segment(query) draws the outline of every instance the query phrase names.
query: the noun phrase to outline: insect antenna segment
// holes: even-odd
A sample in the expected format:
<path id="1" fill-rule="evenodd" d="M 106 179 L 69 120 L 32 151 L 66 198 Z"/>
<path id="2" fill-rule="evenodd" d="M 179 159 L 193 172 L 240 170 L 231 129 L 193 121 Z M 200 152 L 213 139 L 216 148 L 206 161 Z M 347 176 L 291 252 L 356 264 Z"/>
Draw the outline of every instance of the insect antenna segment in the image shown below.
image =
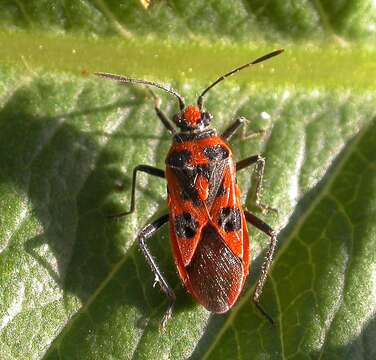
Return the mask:
<path id="1" fill-rule="evenodd" d="M 184 98 L 175 90 L 171 87 L 168 87 L 155 82 L 145 80 L 137 79 L 130 78 L 125 76 L 108 73 L 102 72 L 94 72 L 97 76 L 115 81 L 122 83 L 141 84 L 149 86 L 153 86 L 163 90 L 173 95 L 178 99 L 179 105 L 180 110 L 183 110 L 185 107 Z"/>
<path id="2" fill-rule="evenodd" d="M 283 49 L 279 49 L 267 54 L 260 57 L 253 61 L 236 68 L 225 74 L 220 77 L 204 90 L 198 98 L 197 102 L 199 109 L 202 109 L 203 103 L 203 98 L 206 93 L 212 88 L 219 83 L 224 80 L 228 77 L 233 75 L 238 72 L 246 68 L 264 61 L 269 59 L 280 54 L 285 50 Z"/>

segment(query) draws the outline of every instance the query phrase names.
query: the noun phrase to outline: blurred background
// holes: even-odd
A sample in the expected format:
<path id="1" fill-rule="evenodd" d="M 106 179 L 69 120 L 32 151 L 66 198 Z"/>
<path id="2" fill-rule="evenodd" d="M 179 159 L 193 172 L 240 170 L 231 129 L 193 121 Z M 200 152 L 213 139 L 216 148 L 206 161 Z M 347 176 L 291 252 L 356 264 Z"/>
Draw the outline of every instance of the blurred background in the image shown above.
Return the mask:
<path id="1" fill-rule="evenodd" d="M 260 1 L 256 0 L 212 1 L 102 1 L 5 1 L 0 1 L 0 359 L 376 359 L 375 335 L 376 275 L 375 80 L 376 3 L 371 0 Z M 278 48 L 286 49 L 283 54 L 226 80 L 209 92 L 205 106 L 214 116 L 213 126 L 222 131 L 239 115 L 250 120 L 244 131 L 231 140 L 236 160 L 259 153 L 266 157 L 263 200 L 279 211 L 262 215 L 253 205 L 255 198 L 252 171 L 238 173 L 245 206 L 280 231 L 278 252 L 261 301 L 277 324 L 273 328 L 255 309 L 250 299 L 269 239 L 250 227 L 252 270 L 243 294 L 233 309 L 224 315 L 213 315 L 194 302 L 178 280 L 171 252 L 167 226 L 150 241 L 151 250 L 178 296 L 174 316 L 163 333 L 158 329 L 167 303 L 159 288 L 153 288 L 153 276 L 135 242 L 137 232 L 147 223 L 166 212 L 166 182 L 141 175 L 137 189 L 136 213 L 119 221 L 108 220 L 105 215 L 129 209 L 132 168 L 141 163 L 162 168 L 171 140 L 153 112 L 153 97 L 144 87 L 122 86 L 94 77 L 96 71 L 110 72 L 169 84 L 192 103 L 204 88 L 225 72 Z M 163 110 L 171 117 L 178 109 L 175 99 L 161 92 Z M 262 135 L 255 139 L 247 136 L 262 129 Z"/>

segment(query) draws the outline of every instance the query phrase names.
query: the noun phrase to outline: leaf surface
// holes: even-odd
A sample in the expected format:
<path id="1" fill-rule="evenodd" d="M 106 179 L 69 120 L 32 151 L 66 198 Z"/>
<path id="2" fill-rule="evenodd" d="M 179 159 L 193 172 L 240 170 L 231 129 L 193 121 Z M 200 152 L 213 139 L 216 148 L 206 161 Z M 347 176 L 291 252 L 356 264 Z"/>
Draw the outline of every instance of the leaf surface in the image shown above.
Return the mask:
<path id="1" fill-rule="evenodd" d="M 0 33 L 4 59 L 0 71 L 0 359 L 371 359 L 376 356 L 375 289 L 376 135 L 372 25 L 375 18 L 371 2 L 333 2 L 336 6 L 317 1 L 309 3 L 238 1 L 209 2 L 203 11 L 200 2 L 153 2 L 146 8 L 139 2 L 124 4 L 96 0 L 67 3 L 33 1 L 3 2 L 0 19 L 9 29 Z M 244 204 L 280 232 L 277 256 L 260 302 L 277 322 L 274 328 L 256 311 L 250 299 L 269 239 L 251 227 L 252 267 L 245 291 L 235 307 L 226 315 L 212 315 L 192 300 L 179 282 L 171 253 L 167 225 L 150 242 L 150 248 L 178 297 L 173 317 L 162 334 L 158 326 L 168 303 L 157 287 L 153 288 L 153 277 L 135 241 L 138 230 L 167 211 L 165 180 L 144 175 L 138 177 L 136 213 L 119 221 L 108 220 L 105 215 L 129 208 L 132 169 L 140 163 L 161 167 L 172 140 L 154 114 L 152 96 L 142 87 L 119 86 L 87 76 L 86 69 L 123 72 L 125 66 L 116 59 L 126 59 L 130 75 L 169 82 L 191 102 L 218 75 L 287 41 L 287 53 L 212 89 L 204 106 L 214 114 L 213 126 L 222 132 L 238 115 L 251 119 L 243 134 L 263 129 L 265 134 L 255 139 L 245 139 L 239 133 L 231 142 L 237 160 L 259 153 L 266 157 L 263 201 L 278 209 L 278 214 L 261 214 L 254 206 L 254 179 L 251 169 L 238 173 Z M 178 107 L 172 98 L 160 93 L 166 113 L 171 117 Z M 323 45 L 316 41 L 336 38 L 337 45 Z M 219 37 L 230 39 L 234 44 L 212 40 Z M 299 39 L 312 41 L 305 47 Z M 351 45 L 347 48 L 338 48 L 338 43 Z M 250 35 L 255 43 L 248 45 Z"/>

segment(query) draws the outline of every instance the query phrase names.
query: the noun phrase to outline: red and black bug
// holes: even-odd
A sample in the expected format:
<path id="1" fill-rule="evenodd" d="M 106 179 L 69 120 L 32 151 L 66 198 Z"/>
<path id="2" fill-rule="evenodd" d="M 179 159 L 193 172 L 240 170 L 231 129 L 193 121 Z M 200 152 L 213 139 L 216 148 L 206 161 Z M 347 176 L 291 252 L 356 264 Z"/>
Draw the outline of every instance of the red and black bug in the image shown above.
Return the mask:
<path id="1" fill-rule="evenodd" d="M 176 297 L 146 245 L 146 241 L 163 225 L 169 221 L 173 253 L 179 275 L 185 287 L 200 304 L 210 311 L 216 313 L 223 313 L 229 310 L 237 300 L 243 288 L 249 272 L 250 256 L 249 241 L 246 221 L 270 236 L 270 243 L 253 296 L 256 306 L 269 321 L 274 322 L 259 303 L 261 294 L 277 243 L 277 237 L 273 229 L 256 216 L 243 209 L 240 200 L 240 191 L 236 181 L 236 172 L 255 164 L 258 176 L 256 187 L 256 204 L 263 209 L 268 208 L 260 203 L 260 195 L 265 162 L 263 156 L 255 155 L 234 163 L 232 152 L 227 142 L 244 123 L 245 118 L 239 118 L 220 135 L 213 129 L 207 128 L 213 118 L 211 114 L 203 109 L 203 97 L 210 89 L 227 77 L 247 67 L 259 63 L 279 54 L 284 50 L 276 50 L 229 72 L 219 78 L 202 92 L 197 101 L 197 106 L 190 105 L 186 107 L 182 96 L 173 89 L 153 82 L 106 73 L 96 73 L 96 75 L 123 83 L 142 84 L 159 88 L 173 95 L 178 99 L 180 111 L 173 117 L 173 122 L 181 131 L 176 130 L 172 123 L 160 108 L 160 100 L 156 97 L 155 110 L 157 115 L 167 129 L 173 136 L 173 142 L 166 158 L 166 171 L 147 165 L 138 165 L 133 172 L 132 193 L 130 210 L 110 217 L 122 217 L 135 211 L 135 190 L 137 172 L 141 172 L 167 179 L 168 204 L 169 212 L 152 223 L 145 226 L 138 235 L 139 245 L 161 288 L 168 298 L 170 302 L 162 322 L 163 327 L 171 316 Z"/>

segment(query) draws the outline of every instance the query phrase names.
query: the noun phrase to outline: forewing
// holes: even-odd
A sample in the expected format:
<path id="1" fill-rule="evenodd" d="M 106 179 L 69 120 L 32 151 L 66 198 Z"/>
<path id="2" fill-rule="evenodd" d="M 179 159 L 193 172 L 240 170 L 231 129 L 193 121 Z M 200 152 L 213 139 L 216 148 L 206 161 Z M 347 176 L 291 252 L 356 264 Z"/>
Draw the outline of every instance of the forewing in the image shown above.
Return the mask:
<path id="1" fill-rule="evenodd" d="M 191 174 L 187 173 L 188 169 L 166 167 L 166 175 L 168 183 L 168 196 L 170 215 L 170 222 L 171 240 L 177 244 L 174 249 L 176 257 L 178 254 L 184 267 L 190 262 L 200 237 L 202 229 L 207 221 L 207 214 L 204 207 L 196 202 L 195 199 L 187 195 L 191 195 L 195 192 L 190 185 Z M 178 180 L 183 178 L 183 182 Z"/>
<path id="2" fill-rule="evenodd" d="M 230 159 L 224 168 L 222 181 L 211 207 L 210 212 L 211 219 L 217 230 L 225 241 L 227 245 L 236 256 L 243 258 L 244 252 L 244 242 L 248 242 L 248 237 L 243 210 L 240 201 L 240 191 L 236 182 L 235 173 L 235 166 L 231 159 Z"/>

